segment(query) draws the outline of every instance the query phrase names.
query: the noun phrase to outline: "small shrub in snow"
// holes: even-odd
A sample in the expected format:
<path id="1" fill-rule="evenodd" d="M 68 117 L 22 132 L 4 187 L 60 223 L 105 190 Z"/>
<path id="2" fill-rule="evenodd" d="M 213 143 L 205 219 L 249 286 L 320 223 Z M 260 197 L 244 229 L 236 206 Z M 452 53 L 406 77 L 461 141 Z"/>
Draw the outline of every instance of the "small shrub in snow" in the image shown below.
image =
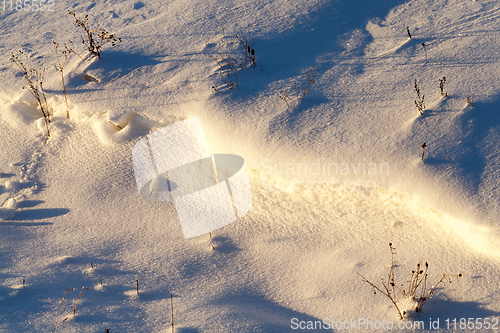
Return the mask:
<path id="1" fill-rule="evenodd" d="M 445 98 L 447 97 L 447 93 L 444 92 L 444 86 L 446 82 L 446 78 L 444 77 L 441 79 L 439 79 L 440 83 L 439 85 L 441 96 L 445 97 Z"/>
<path id="2" fill-rule="evenodd" d="M 47 103 L 46 97 L 44 91 L 43 84 L 45 69 L 40 70 L 28 67 L 29 58 L 28 55 L 21 50 L 19 50 L 17 54 L 12 54 L 10 59 L 21 71 L 28 85 L 22 87 L 23 89 L 27 89 L 36 99 L 41 112 L 44 118 L 45 123 L 47 131 L 47 138 L 50 137 L 50 133 L 48 125 L 50 122 L 50 116 Z"/>
<path id="3" fill-rule="evenodd" d="M 287 88 L 280 91 L 279 98 L 283 100 L 287 105 L 287 107 L 291 107 L 290 106 L 289 102 L 295 100 L 303 100 L 310 90 L 312 85 L 315 81 L 315 80 L 318 75 L 314 73 L 314 69 L 310 67 L 308 72 L 306 72 L 307 80 L 307 87 L 305 88 L 293 81 L 293 89 L 291 90 Z"/>
<path id="4" fill-rule="evenodd" d="M 255 51 L 254 46 L 250 46 L 250 33 L 248 33 L 248 37 L 244 37 L 242 33 L 226 37 L 223 25 L 221 25 L 223 36 L 216 45 L 216 49 L 215 54 L 210 54 L 209 57 L 216 62 L 220 69 L 218 73 L 219 77 L 223 84 L 216 85 L 212 85 L 213 92 L 220 92 L 221 88 L 229 88 L 233 93 L 235 87 L 238 87 L 238 79 L 237 72 L 250 64 L 254 67 L 256 67 Z M 234 77 L 234 82 L 228 77 L 232 74 Z M 242 47 L 242 51 L 238 50 Z"/>
<path id="5" fill-rule="evenodd" d="M 424 101 L 425 95 L 420 96 L 420 91 L 417 85 L 417 79 L 415 79 L 415 84 L 414 84 L 416 92 L 417 92 L 418 101 L 416 100 L 415 99 L 415 104 L 421 115 L 423 113 L 425 109 L 425 105 Z"/>
<path id="6" fill-rule="evenodd" d="M 428 299 L 434 294 L 436 288 L 447 280 L 451 283 L 451 278 L 454 277 L 458 278 L 462 276 L 461 274 L 453 275 L 444 274 L 437 284 L 429 287 L 427 279 L 428 264 L 426 261 L 424 269 L 419 261 L 417 265 L 416 269 L 411 271 L 410 279 L 405 287 L 403 283 L 399 284 L 395 282 L 395 270 L 396 264 L 394 259 L 395 249 L 389 242 L 391 253 L 391 264 L 387 278 L 387 280 L 381 279 L 382 287 L 380 288 L 376 285 L 368 280 L 362 275 L 357 272 L 363 279 L 363 281 L 369 284 L 374 290 L 374 295 L 378 291 L 389 298 L 395 307 L 401 320 L 410 316 L 412 311 L 419 312 Z"/>
<path id="7" fill-rule="evenodd" d="M 422 146 L 423 149 L 421 161 L 422 160 L 424 159 L 424 157 L 426 145 L 425 141 L 424 144 Z"/>
<path id="8" fill-rule="evenodd" d="M 427 56 L 427 52 L 425 43 L 422 43 L 423 48 L 425 53 L 425 62 L 429 61 L 428 60 Z"/>
<path id="9" fill-rule="evenodd" d="M 409 27 L 407 25 L 407 33 L 410 39 L 412 39 L 412 38 Z"/>
<path id="10" fill-rule="evenodd" d="M 76 10 L 72 11 L 68 10 L 68 13 L 75 18 L 75 23 L 80 27 L 84 29 L 85 33 L 85 37 L 81 35 L 82 44 L 84 44 L 87 48 L 90 53 L 100 58 L 103 45 L 106 43 L 110 43 L 114 47 L 117 43 L 122 41 L 121 38 L 116 38 L 114 34 L 110 34 L 103 28 L 97 28 L 96 30 L 92 30 L 89 25 L 88 19 L 88 15 L 84 15 L 84 20 L 76 16 Z"/>

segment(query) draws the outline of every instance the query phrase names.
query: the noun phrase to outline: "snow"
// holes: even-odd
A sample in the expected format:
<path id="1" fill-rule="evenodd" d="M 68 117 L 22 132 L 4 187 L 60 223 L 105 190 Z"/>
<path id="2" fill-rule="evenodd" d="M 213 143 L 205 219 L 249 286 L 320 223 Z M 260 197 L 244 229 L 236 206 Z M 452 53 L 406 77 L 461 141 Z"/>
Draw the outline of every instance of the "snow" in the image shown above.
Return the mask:
<path id="1" fill-rule="evenodd" d="M 500 5 L 493 0 L 348 1 L 173 1 L 122 1 L 56 1 L 51 12 L 0 9 L 0 130 L 3 148 L 0 152 L 0 332 L 54 332 L 61 319 L 70 316 L 59 331 L 76 332 L 162 332 L 171 331 L 170 293 L 173 297 L 176 332 L 291 332 L 294 317 L 300 322 L 368 320 L 399 323 L 398 313 L 388 298 L 374 292 L 356 273 L 375 283 L 386 277 L 391 261 L 389 242 L 396 248 L 396 278 L 405 283 L 418 261 L 429 262 L 429 281 L 439 281 L 443 273 L 464 275 L 439 287 L 420 313 L 413 313 L 413 320 L 425 322 L 425 331 L 431 331 L 430 322 L 439 319 L 441 332 L 457 330 L 446 326 L 446 318 L 499 318 L 500 215 L 499 58 Z M 252 206 L 244 215 L 214 232 L 185 240 L 174 203 L 145 200 L 137 190 L 132 149 L 143 138 L 165 127 L 199 116 L 209 153 L 240 155 L 249 176 Z M 256 53 L 256 69 L 249 64 L 237 72 L 238 86 L 213 92 L 212 85 L 221 85 L 220 67 L 208 56 L 216 52 L 218 41 L 249 34 Z M 22 48 L 30 57 L 30 66 L 45 69 L 44 87 L 51 116 L 49 140 L 41 111 L 9 55 Z M 77 25 L 66 10 L 75 10 L 123 40 L 115 46 L 104 45 L 101 59 L 86 56 Z M 60 73 L 54 67 L 52 40 L 65 44 L 70 38 L 85 61 L 72 53 L 64 70 L 70 115 L 67 119 Z M 310 67 L 317 76 L 307 96 L 288 105 L 277 96 L 298 84 L 305 88 Z M 427 105 L 422 116 L 415 107 L 415 79 Z M 242 57 L 242 48 L 232 43 L 230 53 Z M 440 94 L 439 79 L 445 78 L 446 99 Z M 422 161 L 422 143 L 427 143 Z"/>

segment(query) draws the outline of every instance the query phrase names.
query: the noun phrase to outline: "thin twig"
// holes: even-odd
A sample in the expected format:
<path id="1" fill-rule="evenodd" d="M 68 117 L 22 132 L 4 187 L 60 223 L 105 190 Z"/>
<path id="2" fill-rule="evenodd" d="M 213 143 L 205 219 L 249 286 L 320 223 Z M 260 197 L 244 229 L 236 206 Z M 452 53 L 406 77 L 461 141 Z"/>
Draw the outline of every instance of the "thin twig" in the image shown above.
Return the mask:
<path id="1" fill-rule="evenodd" d="M 68 328 L 71 323 L 71 322 L 76 315 L 76 312 L 77 306 L 79 303 L 80 302 L 83 291 L 86 290 L 90 289 L 90 287 L 84 288 L 86 287 L 82 287 L 81 291 L 80 292 L 79 296 L 73 308 L 73 316 L 69 318 L 69 321 L 66 327 L 65 332 L 66 332 Z"/>
<path id="2" fill-rule="evenodd" d="M 66 289 L 63 294 L 61 310 L 58 319 L 58 324 L 57 324 L 55 332 L 57 333 L 61 324 L 66 320 L 69 318 L 67 317 L 61 321 L 60 318 L 61 318 L 64 307 L 65 297 L 67 291 L 72 291 L 75 289 L 73 288 L 69 289 Z"/>
<path id="3" fill-rule="evenodd" d="M 173 300 L 173 296 L 171 293 L 171 305 L 172 319 L 171 323 L 172 325 L 172 333 L 174 332 L 174 315 Z"/>

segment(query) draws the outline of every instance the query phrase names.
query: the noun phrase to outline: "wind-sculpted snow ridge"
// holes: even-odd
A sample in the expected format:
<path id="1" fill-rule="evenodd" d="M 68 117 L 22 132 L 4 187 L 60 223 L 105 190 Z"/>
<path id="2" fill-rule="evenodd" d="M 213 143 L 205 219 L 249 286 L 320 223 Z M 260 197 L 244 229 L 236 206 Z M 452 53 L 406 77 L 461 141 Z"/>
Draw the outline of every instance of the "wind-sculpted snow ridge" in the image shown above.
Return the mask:
<path id="1" fill-rule="evenodd" d="M 391 216 L 402 209 L 408 214 L 419 218 L 424 223 L 418 228 L 427 228 L 431 233 L 454 235 L 453 238 L 460 239 L 473 250 L 496 260 L 500 260 L 500 240 L 494 229 L 476 224 L 470 221 L 450 216 L 431 207 L 427 207 L 410 196 L 379 187 L 366 187 L 359 183 L 349 181 L 345 182 L 311 181 L 296 179 L 292 180 L 284 178 L 258 170 L 253 170 L 253 174 L 258 180 L 261 192 L 266 193 L 277 191 L 298 201 L 300 206 L 309 207 L 311 204 L 327 211 L 352 210 L 356 212 L 363 213 L 380 211 L 389 212 Z M 388 226 L 399 227 L 407 223 L 399 218 L 392 221 Z M 383 219 L 391 220 L 387 216 Z"/>

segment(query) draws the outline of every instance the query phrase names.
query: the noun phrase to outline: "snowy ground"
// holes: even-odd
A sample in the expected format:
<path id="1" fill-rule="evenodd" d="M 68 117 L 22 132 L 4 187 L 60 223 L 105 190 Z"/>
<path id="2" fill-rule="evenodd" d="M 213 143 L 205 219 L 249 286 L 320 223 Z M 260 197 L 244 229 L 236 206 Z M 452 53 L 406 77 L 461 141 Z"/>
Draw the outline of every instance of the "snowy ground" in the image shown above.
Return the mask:
<path id="1" fill-rule="evenodd" d="M 463 275 L 439 286 L 420 312 L 413 314 L 414 323 L 422 320 L 425 326 L 414 331 L 434 331 L 429 322 L 439 320 L 439 331 L 459 331 L 460 318 L 475 318 L 471 331 L 480 331 L 476 319 L 495 321 L 500 317 L 500 228 L 498 224 L 500 188 L 499 78 L 500 4 L 496 1 L 319 1 L 175 1 L 162 4 L 151 1 L 55 2 L 51 11 L 10 10 L 8 1 L 0 10 L 0 130 L 3 147 L 0 151 L 0 331 L 7 332 L 165 332 L 171 329 L 170 297 L 173 293 L 176 332 L 256 332 L 333 331 L 329 329 L 294 330 L 294 323 L 369 320 L 376 323 L 391 322 L 397 327 L 400 318 L 390 299 L 373 290 L 357 273 L 376 283 L 387 276 L 391 261 L 390 242 L 396 249 L 396 282 L 406 283 L 419 260 L 429 263 L 429 285 L 435 284 L 444 273 Z M 132 147 L 143 136 L 169 124 L 196 116 L 200 117 L 211 153 L 240 154 L 248 165 L 253 203 L 251 210 L 239 220 L 208 235 L 185 240 L 173 204 L 142 200 L 137 191 L 132 163 Z M 71 118 L 67 119 L 60 74 L 53 67 L 52 39 L 62 44 L 71 39 L 84 57 L 86 51 L 78 42 L 81 34 L 67 10 L 71 9 L 124 40 L 116 46 L 105 45 L 101 59 L 71 56 L 64 70 Z M 221 85 L 220 68 L 213 59 L 219 40 L 230 41 L 233 34 L 250 32 L 257 64 L 237 71 L 238 87 L 213 92 L 212 85 Z M 30 55 L 33 68 L 46 68 L 44 86 L 52 116 L 48 141 L 42 115 L 27 91 L 23 91 L 24 79 L 9 57 L 20 49 Z M 287 106 L 278 96 L 295 82 L 307 87 L 306 73 L 311 67 L 317 76 L 306 97 Z M 422 116 L 415 106 L 415 78 L 427 106 Z M 439 79 L 445 78 L 446 99 L 440 94 Z M 243 49 L 235 44 L 229 46 L 234 55 Z M 421 162 L 423 142 L 428 146 Z M 402 322 L 413 324 L 410 316 Z"/>

